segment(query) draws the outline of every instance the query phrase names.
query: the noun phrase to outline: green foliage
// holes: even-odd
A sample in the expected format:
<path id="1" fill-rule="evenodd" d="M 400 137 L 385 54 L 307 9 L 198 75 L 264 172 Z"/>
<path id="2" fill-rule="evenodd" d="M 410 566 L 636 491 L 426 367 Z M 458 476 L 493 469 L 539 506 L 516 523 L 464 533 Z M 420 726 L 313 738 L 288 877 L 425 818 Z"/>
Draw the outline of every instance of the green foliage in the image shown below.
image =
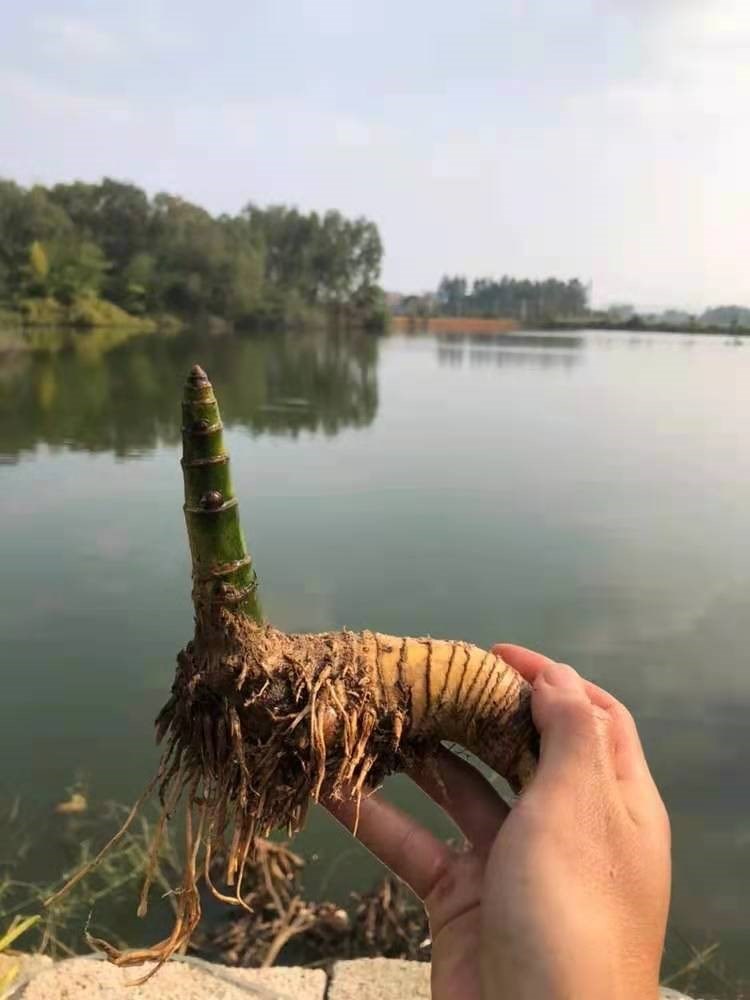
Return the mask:
<path id="1" fill-rule="evenodd" d="M 25 952 L 49 954 L 53 958 L 68 957 L 86 945 L 85 933 L 100 934 L 110 932 L 100 921 L 103 914 L 110 913 L 131 900 L 149 863 L 149 851 L 156 818 L 148 813 L 139 817 L 115 850 L 108 855 L 74 891 L 53 906 L 47 907 L 43 903 L 59 885 L 39 880 L 38 867 L 48 868 L 44 863 L 49 843 L 38 836 L 39 818 L 18 798 L 8 807 L 0 800 L 0 954 L 24 935 L 21 944 Z M 120 827 L 128 812 L 128 808 L 112 803 L 107 803 L 79 812 L 61 813 L 56 824 L 56 846 L 65 853 L 69 875 L 93 859 L 94 848 Z M 174 909 L 173 888 L 177 878 L 177 856 L 168 832 L 156 860 L 154 884 Z M 37 915 L 29 917 L 20 916 L 35 910 Z"/>
<path id="2" fill-rule="evenodd" d="M 90 295 L 75 296 L 71 301 L 63 302 L 53 297 L 37 298 L 31 297 L 20 300 L 19 310 L 24 322 L 32 326 L 69 327 L 83 328 L 108 327 L 149 332 L 157 328 L 157 322 L 153 319 L 133 316 L 111 303 Z"/>
<path id="3" fill-rule="evenodd" d="M 55 185 L 49 192 L 50 199 L 66 212 L 81 239 L 95 243 L 99 246 L 105 258 L 112 262 L 115 268 L 121 269 L 138 253 L 148 248 L 151 211 L 147 194 L 135 186 L 106 178 L 98 184 L 90 184 L 79 182 Z"/>
<path id="4" fill-rule="evenodd" d="M 67 310 L 68 321 L 67 325 L 80 328 L 111 327 L 125 329 L 136 329 L 146 332 L 155 330 L 157 323 L 151 319 L 134 317 L 112 303 L 88 296 L 75 298 Z"/>
<path id="5" fill-rule="evenodd" d="M 51 262 L 48 283 L 52 295 L 59 301 L 65 304 L 72 304 L 78 296 L 96 295 L 101 291 L 105 275 L 109 266 L 100 248 L 90 241 L 73 239 L 75 240 L 57 240 L 52 243 L 50 250 Z"/>
<path id="6" fill-rule="evenodd" d="M 466 301 L 467 293 L 467 278 L 460 276 L 444 276 L 438 288 L 437 295 L 440 311 L 445 314 L 454 316 L 463 315 L 468 305 Z"/>
<path id="7" fill-rule="evenodd" d="M 366 318 L 363 325 L 366 330 L 376 333 L 386 332 L 390 322 L 390 313 L 383 290 L 377 286 L 368 286 L 358 292 L 355 300 L 356 306 L 362 315 Z"/>
<path id="8" fill-rule="evenodd" d="M 6 931 L 0 938 L 0 953 L 7 951 L 20 936 L 40 921 L 41 917 L 37 915 L 26 917 L 15 917 Z"/>
<path id="9" fill-rule="evenodd" d="M 2 332 L 19 330 L 21 326 L 21 318 L 18 312 L 7 309 L 0 306 L 0 331 Z"/>
<path id="10" fill-rule="evenodd" d="M 364 218 L 349 220 L 336 211 L 306 214 L 280 205 L 263 210 L 251 204 L 237 216 L 215 216 L 183 199 L 162 192 L 151 199 L 137 187 L 106 178 L 98 184 L 78 183 L 24 189 L 9 181 L 0 181 L 0 301 L 54 300 L 66 306 L 98 296 L 137 316 L 169 313 L 189 317 L 217 317 L 231 324 L 250 326 L 268 322 L 279 326 L 312 325 L 332 320 L 377 327 L 382 324 L 377 285 L 383 248 L 376 226 Z M 37 310 L 25 305 L 27 320 Z M 39 306 L 45 316 L 50 306 Z"/>
<path id="11" fill-rule="evenodd" d="M 65 310 L 61 303 L 54 299 L 47 297 L 43 298 L 31 297 L 19 301 L 19 312 L 24 322 L 33 325 L 63 325 Z"/>
<path id="12" fill-rule="evenodd" d="M 122 273 L 122 292 L 123 304 L 128 311 L 137 315 L 142 315 L 148 310 L 149 302 L 149 291 L 154 281 L 156 264 L 153 256 L 145 252 L 139 252 L 133 256 L 125 266 Z"/>
<path id="13" fill-rule="evenodd" d="M 39 287 L 42 291 L 46 288 L 46 284 L 49 272 L 49 263 L 48 256 L 43 244 L 36 239 L 31 245 L 29 255 L 29 268 L 32 287 Z"/>
<path id="14" fill-rule="evenodd" d="M 26 294 L 29 277 L 29 262 L 31 246 L 36 240 L 43 243 L 52 238 L 69 238 L 72 234 L 73 226 L 65 212 L 51 202 L 45 189 L 37 186 L 27 190 L 21 188 L 13 182 L 0 180 L 0 298 L 11 300 L 20 295 Z"/>

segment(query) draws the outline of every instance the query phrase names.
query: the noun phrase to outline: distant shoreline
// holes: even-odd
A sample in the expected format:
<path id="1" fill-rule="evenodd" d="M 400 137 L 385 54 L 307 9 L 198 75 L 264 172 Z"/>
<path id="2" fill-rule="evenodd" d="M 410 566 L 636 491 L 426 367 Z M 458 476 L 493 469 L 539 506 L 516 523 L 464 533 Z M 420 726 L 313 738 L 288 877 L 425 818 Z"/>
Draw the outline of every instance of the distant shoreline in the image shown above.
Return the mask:
<path id="1" fill-rule="evenodd" d="M 540 330 L 570 332 L 581 330 L 591 330 L 619 332 L 625 332 L 633 334 L 648 333 L 668 333 L 688 335 L 719 335 L 743 337 L 750 336 L 750 327 L 732 327 L 715 325 L 681 324 L 671 324 L 667 323 L 651 324 L 642 321 L 635 323 L 631 320 L 626 322 L 609 322 L 598 319 L 572 321 L 554 320 L 536 324 L 534 328 Z"/>
<path id="2" fill-rule="evenodd" d="M 433 333 L 489 334 L 509 333 L 523 329 L 521 323 L 513 318 L 503 318 L 436 316 L 426 317 L 416 316 L 392 315 L 390 324 L 391 332 L 402 333 L 424 332 Z"/>
<path id="3" fill-rule="evenodd" d="M 513 318 L 497 317 L 499 318 L 448 316 L 432 316 L 428 317 L 392 315 L 390 325 L 391 331 L 397 333 L 420 333 L 482 335 L 514 334 L 523 331 L 556 331 L 570 333 L 586 330 L 594 330 L 606 332 L 624 332 L 633 334 L 664 333 L 691 335 L 722 335 L 730 337 L 750 337 L 750 327 L 688 324 L 652 324 L 641 321 L 611 322 L 598 318 L 569 320 L 553 320 L 541 321 L 531 324 L 524 324 Z"/>

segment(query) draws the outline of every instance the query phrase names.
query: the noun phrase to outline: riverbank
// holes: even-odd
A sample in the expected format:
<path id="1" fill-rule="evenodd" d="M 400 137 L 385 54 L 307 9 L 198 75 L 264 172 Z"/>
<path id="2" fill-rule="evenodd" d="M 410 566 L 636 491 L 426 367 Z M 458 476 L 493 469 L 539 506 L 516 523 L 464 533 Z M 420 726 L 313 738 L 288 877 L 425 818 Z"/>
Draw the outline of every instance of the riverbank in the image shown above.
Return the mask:
<path id="1" fill-rule="evenodd" d="M 535 324 L 534 329 L 549 331 L 560 331 L 567 332 L 588 330 L 622 332 L 634 334 L 647 333 L 670 333 L 686 335 L 720 335 L 732 337 L 750 337 L 750 327 L 689 324 L 651 323 L 636 317 L 627 321 L 621 322 L 606 321 L 599 318 L 569 320 L 552 320 Z"/>
<path id="2" fill-rule="evenodd" d="M 83 296 L 66 305 L 51 297 L 25 299 L 13 306 L 0 305 L 0 333 L 15 332 L 41 328 L 71 330 L 125 329 L 136 332 L 177 331 L 188 325 L 204 325 L 211 333 L 222 334 L 239 330 L 247 332 L 274 331 L 348 330 L 378 334 L 387 331 L 389 320 L 387 313 L 353 308 L 346 306 L 320 305 L 308 306 L 293 302 L 279 302 L 274 308 L 260 310 L 257 315 L 245 317 L 241 323 L 208 313 L 184 316 L 167 313 L 133 315 L 110 301 L 93 296 Z"/>
<path id="3" fill-rule="evenodd" d="M 142 332 L 153 332 L 162 326 L 181 326 L 174 316 L 153 317 L 133 315 L 113 303 L 95 296 L 75 297 L 70 303 L 63 303 L 52 297 L 22 299 L 14 309 L 4 309 L 0 315 L 2 324 L 11 328 L 44 327 L 83 329 L 110 328 L 125 329 Z"/>
<path id="4" fill-rule="evenodd" d="M 443 334 L 449 333 L 472 334 L 491 334 L 509 333 L 521 329 L 521 323 L 511 318 L 497 318 L 446 316 L 436 316 L 428 317 L 393 315 L 391 319 L 390 328 L 393 333 L 420 333 Z"/>
<path id="5" fill-rule="evenodd" d="M 570 319 L 555 319 L 523 323 L 515 318 L 503 317 L 490 318 L 469 316 L 416 316 L 392 315 L 390 327 L 394 333 L 407 333 L 494 335 L 512 333 L 524 330 L 574 333 L 587 330 L 638 333 L 671 333 L 687 335 L 721 335 L 733 337 L 750 337 L 750 327 L 689 324 L 652 323 L 637 317 L 621 322 L 613 322 L 598 316 Z"/>
<path id="6" fill-rule="evenodd" d="M 402 1000 L 405 996 L 417 1000 L 430 1000 L 430 968 L 427 964 L 380 958 L 338 962 L 326 970 L 295 967 L 280 967 L 269 969 L 241 969 L 190 960 L 170 962 L 142 986 L 129 986 L 153 965 L 126 970 L 118 968 L 94 956 L 69 959 L 56 963 L 34 956 L 21 958 L 21 971 L 16 987 L 9 995 L 14 1000 L 58 1000 L 62 997 L 85 997 L 89 1000 L 202 1000 L 210 996 L 218 1000 L 245 1000 L 251 995 L 267 1000 Z M 684 995 L 668 989 L 662 989 L 661 1000 L 687 1000 Z"/>

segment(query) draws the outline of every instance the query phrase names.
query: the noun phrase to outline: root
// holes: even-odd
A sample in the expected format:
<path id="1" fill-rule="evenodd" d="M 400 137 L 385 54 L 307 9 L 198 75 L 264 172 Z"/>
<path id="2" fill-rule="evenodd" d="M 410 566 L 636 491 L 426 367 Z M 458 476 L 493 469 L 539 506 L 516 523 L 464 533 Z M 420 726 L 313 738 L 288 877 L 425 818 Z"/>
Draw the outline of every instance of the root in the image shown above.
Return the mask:
<path id="1" fill-rule="evenodd" d="M 258 845 L 256 860 L 250 866 L 248 901 L 251 905 L 250 912 L 231 916 L 217 928 L 201 936 L 193 946 L 198 952 L 230 965 L 249 967 L 267 967 L 274 964 L 288 943 L 297 938 L 294 959 L 307 965 L 329 965 L 338 960 L 378 956 L 426 961 L 430 959 L 431 941 L 428 920 L 423 907 L 399 881 L 389 874 L 370 892 L 352 895 L 352 904 L 347 909 L 330 902 L 305 901 L 301 880 L 304 863 L 283 844 L 261 841 Z"/>

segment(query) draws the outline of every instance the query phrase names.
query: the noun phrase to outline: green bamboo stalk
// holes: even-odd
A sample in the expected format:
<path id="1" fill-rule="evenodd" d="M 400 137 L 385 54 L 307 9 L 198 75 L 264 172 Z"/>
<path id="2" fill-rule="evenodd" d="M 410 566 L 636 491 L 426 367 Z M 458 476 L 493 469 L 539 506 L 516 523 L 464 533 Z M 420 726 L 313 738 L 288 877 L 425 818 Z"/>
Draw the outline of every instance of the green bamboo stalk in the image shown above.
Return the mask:
<path id="1" fill-rule="evenodd" d="M 193 597 L 199 626 L 210 620 L 218 609 L 228 607 L 259 623 L 262 617 L 257 591 L 257 578 L 245 542 L 239 519 L 238 501 L 233 492 L 229 468 L 229 455 L 224 447 L 221 417 L 211 383 L 201 366 L 193 365 L 185 385 L 182 408 L 183 469 L 185 500 L 184 510 L 192 559 Z"/>

